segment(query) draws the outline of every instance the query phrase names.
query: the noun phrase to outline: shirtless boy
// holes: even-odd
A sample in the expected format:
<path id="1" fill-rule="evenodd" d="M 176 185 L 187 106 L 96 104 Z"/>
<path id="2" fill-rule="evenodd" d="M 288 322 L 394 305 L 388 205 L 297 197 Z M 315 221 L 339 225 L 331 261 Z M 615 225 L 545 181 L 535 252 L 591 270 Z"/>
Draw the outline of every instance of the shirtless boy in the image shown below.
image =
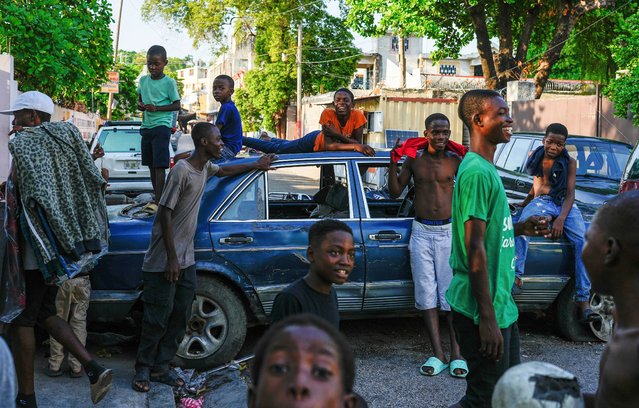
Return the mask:
<path id="1" fill-rule="evenodd" d="M 551 233 L 553 239 L 559 239 L 563 234 L 575 247 L 575 301 L 578 307 L 580 320 L 586 324 L 596 320 L 600 317 L 589 308 L 590 290 L 590 282 L 580 255 L 584 244 L 585 225 L 580 211 L 574 203 L 576 179 L 576 161 L 569 156 L 565 148 L 568 132 L 564 124 L 554 123 L 547 127 L 542 143 L 530 156 L 526 164 L 526 171 L 534 177 L 533 185 L 527 197 L 520 205 L 524 208 L 521 215 L 522 220 L 534 215 L 549 215 L 553 218 Z M 516 278 L 515 285 L 521 288 L 528 245 L 528 239 L 524 237 L 515 238 L 516 245 Z"/>
<path id="2" fill-rule="evenodd" d="M 601 357 L 599 386 L 596 393 L 583 395 L 587 408 L 598 407 L 639 407 L 639 316 L 636 312 L 636 305 L 639 298 L 639 233 L 639 191 L 633 191 L 616 196 L 601 207 L 588 230 L 582 256 L 592 282 L 593 288 L 597 293 L 614 296 L 616 308 L 616 320 L 614 332 Z"/>
<path id="3" fill-rule="evenodd" d="M 424 312 L 424 319 L 434 355 L 421 366 L 420 373 L 429 376 L 437 375 L 448 367 L 451 376 L 463 378 L 468 374 L 468 368 L 460 353 L 460 349 L 455 337 L 449 305 L 444 296 L 452 278 L 452 272 L 449 262 L 451 250 L 451 209 L 455 175 L 461 161 L 460 156 L 446 149 L 449 141 L 450 133 L 450 121 L 444 114 L 435 113 L 426 118 L 424 133 L 428 141 L 427 147 L 414 158 L 407 157 L 398 176 L 396 163 L 392 158 L 389 167 L 389 191 L 392 197 L 398 197 L 412 178 L 415 186 L 415 213 L 409 247 L 410 259 L 415 291 L 416 308 Z M 445 313 L 449 327 L 451 347 L 451 361 L 449 365 L 442 348 L 439 329 L 438 300 L 440 309 Z M 399 140 L 396 148 L 400 147 Z"/>

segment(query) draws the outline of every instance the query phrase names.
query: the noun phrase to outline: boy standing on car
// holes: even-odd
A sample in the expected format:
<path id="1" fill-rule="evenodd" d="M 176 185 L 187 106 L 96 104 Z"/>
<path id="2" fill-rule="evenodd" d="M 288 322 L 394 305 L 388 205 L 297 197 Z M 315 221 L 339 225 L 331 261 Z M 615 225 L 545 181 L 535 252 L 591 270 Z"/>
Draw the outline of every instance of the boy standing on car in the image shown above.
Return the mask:
<path id="1" fill-rule="evenodd" d="M 434 355 L 421 366 L 419 371 L 422 375 L 433 376 L 448 368 L 451 376 L 463 378 L 468 374 L 468 368 L 460 353 L 459 346 L 456 340 L 449 306 L 444 296 L 452 278 L 452 270 L 449 263 L 451 248 L 451 207 L 455 177 L 462 158 L 448 149 L 450 134 L 450 123 L 447 117 L 439 112 L 427 117 L 425 121 L 425 138 L 409 139 L 406 144 L 410 145 L 414 142 L 424 142 L 423 150 L 415 152 L 414 157 L 407 156 L 398 177 L 397 166 L 397 156 L 401 157 L 401 153 L 391 155 L 389 170 L 389 192 L 394 199 L 398 197 L 413 178 L 415 196 L 414 203 L 416 216 L 413 222 L 409 246 L 411 266 L 415 291 L 416 308 L 422 311 Z M 450 333 L 451 349 L 450 366 L 443 352 L 439 328 L 439 309 L 446 314 Z M 398 152 L 403 150 L 399 140 L 393 152 Z"/>
<path id="2" fill-rule="evenodd" d="M 167 366 L 174 356 L 186 330 L 186 325 L 191 313 L 191 306 L 195 296 L 196 276 L 194 253 L 194 240 L 200 203 L 207 179 L 214 175 L 219 177 L 234 175 L 254 169 L 269 170 L 276 156 L 266 155 L 253 163 L 220 167 L 210 162 L 211 159 L 219 159 L 224 145 L 218 128 L 209 123 L 201 122 L 193 126 L 192 137 L 195 149 L 188 159 L 178 161 L 169 174 L 164 191 L 159 201 L 159 209 L 153 224 L 150 246 L 145 256 L 143 266 L 144 291 L 142 295 L 144 310 L 142 329 L 135 367 L 136 373 L 131 387 L 140 392 L 148 392 L 150 387 L 149 381 L 163 382 L 174 387 L 184 384 Z"/>
<path id="3" fill-rule="evenodd" d="M 142 137 L 141 146 L 142 164 L 149 167 L 156 204 L 160 198 L 165 184 L 165 171 L 170 165 L 170 156 L 169 147 L 173 115 L 172 111 L 180 111 L 180 99 L 175 80 L 164 74 L 164 69 L 168 62 L 165 48 L 154 44 L 147 52 L 147 66 L 149 74 L 140 78 L 138 93 L 138 109 L 143 111 L 143 119 L 140 131 Z M 150 212 L 157 210 L 157 205 L 153 204 L 144 209 Z"/>
<path id="4" fill-rule="evenodd" d="M 354 267 L 354 257 L 355 251 L 352 231 L 350 227 L 341 221 L 330 219 L 324 219 L 313 224 L 309 230 L 309 245 L 307 249 L 307 258 L 310 262 L 309 271 L 306 276 L 297 280 L 281 291 L 275 299 L 271 315 L 272 323 L 278 322 L 291 315 L 307 313 L 319 316 L 337 328 L 340 322 L 337 297 L 333 284 L 343 285 L 347 280 Z"/>
<path id="5" fill-rule="evenodd" d="M 542 143 L 529 157 L 525 167 L 528 174 L 534 176 L 533 186 L 525 200 L 519 205 L 524 207 L 521 216 L 522 220 L 533 215 L 550 215 L 553 219 L 551 229 L 552 239 L 559 239 L 564 235 L 575 246 L 575 301 L 578 307 L 580 321 L 586 324 L 597 320 L 601 317 L 589 308 L 590 290 L 590 282 L 581 257 L 582 249 L 584 245 L 585 227 L 584 221 L 580 211 L 574 203 L 576 180 L 576 161 L 569 156 L 565 148 L 568 132 L 564 124 L 554 123 L 547 127 Z M 516 248 L 516 285 L 521 288 L 528 246 L 528 238 L 518 236 L 515 240 Z"/>
<path id="6" fill-rule="evenodd" d="M 464 397 L 452 407 L 490 407 L 491 397 L 497 381 L 508 368 L 520 362 L 519 337 L 517 325 L 518 311 L 510 291 L 514 280 L 514 236 L 521 234 L 542 236 L 547 233 L 547 217 L 533 217 L 513 225 L 503 184 L 493 164 L 494 154 L 498 144 L 508 142 L 512 134 L 512 123 L 507 104 L 498 93 L 490 90 L 472 90 L 463 95 L 459 103 L 459 117 L 470 130 L 470 149 L 459 167 L 452 203 L 452 246 L 450 264 L 453 270 L 453 276 L 446 297 L 453 313 L 453 323 L 462 354 L 468 363 L 469 371 L 466 377 L 467 389 Z"/>

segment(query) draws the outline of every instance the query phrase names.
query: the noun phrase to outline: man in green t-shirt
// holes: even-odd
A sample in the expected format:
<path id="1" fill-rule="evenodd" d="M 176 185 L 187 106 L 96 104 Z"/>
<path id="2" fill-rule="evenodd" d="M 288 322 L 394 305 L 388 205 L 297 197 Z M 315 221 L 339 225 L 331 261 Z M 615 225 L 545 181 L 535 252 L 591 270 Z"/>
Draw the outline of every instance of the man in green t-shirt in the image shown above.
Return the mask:
<path id="1" fill-rule="evenodd" d="M 488 90 L 472 90 L 463 95 L 459 104 L 459 116 L 470 130 L 470 150 L 459 167 L 452 205 L 452 247 L 450 261 L 453 277 L 445 297 L 451 307 L 453 316 L 453 323 L 462 353 L 469 366 L 466 395 L 454 407 L 489 407 L 495 384 L 502 374 L 511 366 L 520 363 L 519 346 L 519 337 L 517 325 L 518 311 L 511 294 L 511 288 L 514 281 L 514 236 L 522 234 L 536 236 L 548 234 L 547 217 L 533 217 L 513 225 L 505 192 L 500 178 L 493 164 L 494 153 L 498 144 L 508 142 L 512 134 L 512 123 L 506 103 L 496 92 Z"/>

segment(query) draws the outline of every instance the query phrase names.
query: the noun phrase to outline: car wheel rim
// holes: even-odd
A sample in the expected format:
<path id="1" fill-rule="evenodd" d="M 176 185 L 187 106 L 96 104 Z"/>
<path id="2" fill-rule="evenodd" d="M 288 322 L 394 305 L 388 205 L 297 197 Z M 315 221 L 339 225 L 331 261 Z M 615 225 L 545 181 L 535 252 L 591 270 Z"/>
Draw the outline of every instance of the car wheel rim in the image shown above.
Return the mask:
<path id="1" fill-rule="evenodd" d="M 177 354 L 181 357 L 187 359 L 200 359 L 212 355 L 220 349 L 223 344 L 228 332 L 228 320 L 224 312 L 218 303 L 205 296 L 197 295 L 192 307 L 192 314 L 187 326 L 186 334 L 178 349 Z"/>
<path id="2" fill-rule="evenodd" d="M 614 306 L 614 302 L 612 296 L 605 296 L 597 294 L 594 294 L 591 299 L 590 304 L 591 309 L 596 313 L 600 315 L 602 319 L 600 321 L 592 322 L 589 325 L 594 335 L 601 340 L 606 341 L 610 340 L 614 326 L 614 319 L 612 314 L 612 310 Z"/>

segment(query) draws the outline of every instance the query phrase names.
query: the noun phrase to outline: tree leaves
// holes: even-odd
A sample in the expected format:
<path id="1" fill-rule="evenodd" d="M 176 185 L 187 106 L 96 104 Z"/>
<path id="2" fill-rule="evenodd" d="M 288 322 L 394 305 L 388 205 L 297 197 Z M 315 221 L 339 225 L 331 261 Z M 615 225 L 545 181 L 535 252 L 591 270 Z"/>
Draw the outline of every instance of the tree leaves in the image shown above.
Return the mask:
<path id="1" fill-rule="evenodd" d="M 58 0 L 37 0 L 27 1 L 6 0 L 0 3 L 0 45 L 7 48 L 10 43 L 10 51 L 15 60 L 15 79 L 19 82 L 21 91 L 38 90 L 47 94 L 60 103 L 73 107 L 75 101 L 86 101 L 85 91 L 93 88 L 103 81 L 112 61 L 112 41 L 110 28 L 111 14 L 110 6 L 107 0 L 79 0 L 72 2 L 62 2 Z"/>

